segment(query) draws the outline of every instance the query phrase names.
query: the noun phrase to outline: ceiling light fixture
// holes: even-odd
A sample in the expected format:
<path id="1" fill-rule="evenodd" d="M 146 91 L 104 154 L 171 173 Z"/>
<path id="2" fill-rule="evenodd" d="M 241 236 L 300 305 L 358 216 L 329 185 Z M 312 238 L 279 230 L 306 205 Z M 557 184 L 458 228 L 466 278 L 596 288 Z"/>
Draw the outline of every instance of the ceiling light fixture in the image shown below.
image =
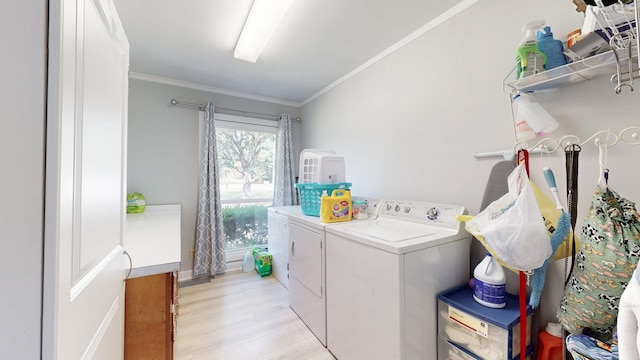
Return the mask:
<path id="1" fill-rule="evenodd" d="M 254 0 L 235 48 L 234 57 L 238 59 L 250 62 L 255 63 L 291 4 L 293 0 Z"/>

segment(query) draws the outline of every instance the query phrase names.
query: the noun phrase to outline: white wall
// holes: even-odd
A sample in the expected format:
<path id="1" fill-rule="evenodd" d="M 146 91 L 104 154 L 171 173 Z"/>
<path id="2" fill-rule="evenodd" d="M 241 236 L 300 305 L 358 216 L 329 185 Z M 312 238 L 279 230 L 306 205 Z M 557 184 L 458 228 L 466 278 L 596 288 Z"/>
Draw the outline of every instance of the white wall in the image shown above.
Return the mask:
<path id="1" fill-rule="evenodd" d="M 19 359 L 40 359 L 40 340 L 42 288 L 43 208 L 43 173 L 44 155 L 47 11 L 47 0 L 31 1 L 11 0 L 2 2 L 0 6 L 0 41 L 5 49 L 1 55 L 0 80 L 0 163 L 2 167 L 0 194 L 2 201 L 0 208 L 0 272 L 5 276 L 0 304 L 3 314 L 0 329 L 0 348 L 4 358 Z"/>
<path id="2" fill-rule="evenodd" d="M 515 142 L 508 96 L 502 91 L 502 81 L 515 65 L 515 49 L 524 34 L 520 28 L 533 19 L 545 19 L 557 38 L 564 40 L 567 33 L 582 26 L 582 14 L 577 14 L 571 1 L 544 0 L 533 1 L 494 0 L 482 1 L 342 84 L 303 107 L 302 148 L 329 148 L 346 157 L 347 180 L 353 183 L 352 192 L 356 195 L 396 199 L 420 200 L 464 205 L 472 215 L 478 212 L 490 170 L 499 159 L 473 159 L 472 153 L 512 149 Z M 539 94 L 538 99 L 562 125 L 551 137 L 575 134 L 584 140 L 598 130 L 610 128 L 617 132 L 628 126 L 639 125 L 639 91 L 614 94 L 613 87 L 606 76 L 592 81 Z M 609 150 L 610 186 L 631 200 L 640 201 L 640 189 L 637 185 L 640 146 L 617 145 Z M 590 142 L 580 154 L 578 227 L 586 214 L 598 176 L 597 148 Z M 552 264 L 537 320 L 542 324 L 555 319 L 555 311 L 562 292 L 562 261 Z M 558 152 L 549 156 L 531 155 L 532 178 L 542 188 L 547 189 L 542 174 L 542 167 L 550 166 L 555 172 L 561 194 L 565 194 L 564 152 Z M 517 292 L 516 284 L 509 284 L 510 291 Z"/>
<path id="3" fill-rule="evenodd" d="M 182 257 L 181 270 L 192 271 L 193 263 L 189 252 L 194 248 L 199 170 L 198 127 L 198 109 L 170 105 L 169 101 L 174 98 L 180 101 L 203 104 L 212 101 L 214 106 L 268 114 L 289 113 L 293 119 L 300 116 L 299 109 L 283 105 L 246 99 L 147 81 L 130 79 L 129 88 L 128 174 L 127 193 L 139 192 L 144 195 L 148 204 L 172 204 L 177 203 L 182 205 Z M 294 121 L 294 132 L 299 133 L 299 124 Z M 296 150 L 299 154 L 299 145 L 295 144 Z"/>

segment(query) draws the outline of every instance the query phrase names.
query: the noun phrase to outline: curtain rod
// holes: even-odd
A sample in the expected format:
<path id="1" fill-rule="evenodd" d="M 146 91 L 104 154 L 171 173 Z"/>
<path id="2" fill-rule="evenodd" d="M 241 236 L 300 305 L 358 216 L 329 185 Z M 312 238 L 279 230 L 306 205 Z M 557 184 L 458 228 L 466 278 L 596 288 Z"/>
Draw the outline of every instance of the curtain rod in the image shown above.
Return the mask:
<path id="1" fill-rule="evenodd" d="M 247 111 L 228 108 L 220 107 L 215 107 L 215 109 L 219 109 L 233 112 L 237 112 L 245 114 L 250 114 L 269 117 L 276 118 L 273 120 L 277 121 L 280 117 L 279 115 L 267 114 Z M 171 99 L 169 104 L 176 106 L 181 106 L 194 107 L 200 110 L 205 110 L 206 106 L 201 104 L 179 101 L 175 99 Z M 300 118 L 296 118 L 295 121 L 300 122 Z"/>

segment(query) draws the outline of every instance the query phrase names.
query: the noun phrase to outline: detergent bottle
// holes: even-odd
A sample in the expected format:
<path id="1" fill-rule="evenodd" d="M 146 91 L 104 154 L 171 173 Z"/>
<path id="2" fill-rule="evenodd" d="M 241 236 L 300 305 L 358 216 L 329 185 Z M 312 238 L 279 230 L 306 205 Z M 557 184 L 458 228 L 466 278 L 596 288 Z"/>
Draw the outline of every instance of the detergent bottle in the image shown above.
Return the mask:
<path id="1" fill-rule="evenodd" d="M 505 296 L 506 290 L 506 275 L 501 265 L 492 257 L 490 253 L 487 253 L 486 257 L 478 264 L 474 270 L 474 290 L 473 297 L 475 301 L 485 306 L 493 308 L 502 308 L 506 306 L 506 300 Z"/>
<path id="2" fill-rule="evenodd" d="M 535 20 L 524 25 L 523 30 L 526 34 L 523 40 L 519 43 L 516 51 L 517 73 L 517 79 L 521 79 L 525 77 L 537 74 L 544 71 L 545 68 L 546 56 L 543 52 L 539 50 L 536 34 L 536 30 L 542 28 L 545 24 L 544 20 Z"/>
<path id="3" fill-rule="evenodd" d="M 553 34 L 549 26 L 545 26 L 543 30 L 537 31 L 538 49 L 543 52 L 546 57 L 545 70 L 548 70 L 567 64 L 567 60 L 564 54 L 564 48 L 561 41 L 553 38 Z"/>
<path id="4" fill-rule="evenodd" d="M 320 217 L 321 221 L 329 223 L 334 222 L 348 221 L 352 220 L 352 200 L 350 191 L 345 189 L 334 189 L 331 195 L 325 195 L 321 196 L 320 213 Z"/>

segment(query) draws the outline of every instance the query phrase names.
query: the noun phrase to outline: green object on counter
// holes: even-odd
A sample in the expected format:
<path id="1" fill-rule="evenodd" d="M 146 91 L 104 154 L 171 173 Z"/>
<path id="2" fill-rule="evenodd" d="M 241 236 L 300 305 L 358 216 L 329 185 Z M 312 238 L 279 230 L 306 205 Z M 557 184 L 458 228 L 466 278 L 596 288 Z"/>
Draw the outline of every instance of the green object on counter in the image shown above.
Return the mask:
<path id="1" fill-rule="evenodd" d="M 127 202 L 126 213 L 143 213 L 145 209 L 146 203 L 144 196 L 140 193 L 134 192 L 127 195 Z"/>

